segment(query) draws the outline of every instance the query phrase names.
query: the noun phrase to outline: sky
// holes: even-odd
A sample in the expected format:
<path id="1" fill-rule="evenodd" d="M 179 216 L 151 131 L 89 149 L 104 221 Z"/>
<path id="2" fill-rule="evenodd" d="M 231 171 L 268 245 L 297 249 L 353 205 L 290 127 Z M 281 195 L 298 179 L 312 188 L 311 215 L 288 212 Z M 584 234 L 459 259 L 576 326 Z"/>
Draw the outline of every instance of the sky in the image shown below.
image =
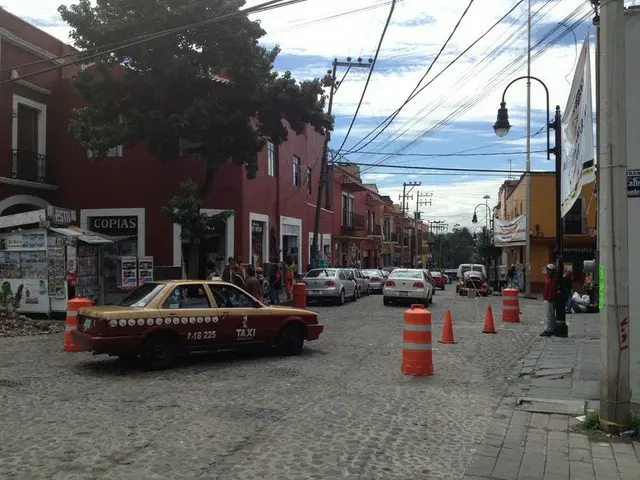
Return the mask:
<path id="1" fill-rule="evenodd" d="M 526 80 L 517 81 L 508 89 L 506 100 L 512 129 L 506 137 L 498 139 L 492 128 L 504 89 L 513 80 L 527 73 L 527 0 L 523 1 L 511 14 L 451 65 L 456 58 L 516 4 L 519 0 L 474 0 L 456 32 L 419 86 L 426 87 L 405 105 L 387 129 L 367 145 L 375 128 L 403 104 L 427 71 L 470 1 L 432 2 L 421 0 L 398 0 L 385 36 L 362 103 L 350 133 L 343 144 L 369 74 L 369 68 L 351 68 L 335 94 L 333 110 L 336 120 L 330 146 L 348 161 L 376 165 L 360 167 L 363 182 L 376 184 L 379 191 L 398 203 L 403 182 L 421 182 L 412 190 L 413 198 L 408 200 L 412 212 L 416 207 L 416 193 L 430 194 L 431 205 L 421 205 L 422 219 L 472 227 L 471 219 L 475 208 L 482 223 L 486 208 L 479 206 L 489 194 L 488 206 L 497 204 L 499 187 L 508 177 L 517 178 L 526 166 Z M 299 80 L 323 77 L 335 57 L 340 61 L 373 58 L 391 7 L 390 0 L 308 0 L 302 3 L 254 15 L 268 33 L 261 41 L 266 46 L 280 45 L 282 51 L 274 66 L 281 72 L 288 70 Z M 532 30 L 531 74 L 541 79 L 549 88 L 552 113 L 557 104 L 564 111 L 580 49 L 587 34 L 591 43 L 591 71 L 595 72 L 593 12 L 589 0 L 531 0 Z M 64 41 L 69 41 L 69 30 L 56 13 L 59 0 L 2 0 L 4 8 Z M 531 134 L 540 133 L 531 139 L 531 169 L 547 171 L 554 169 L 553 156 L 547 161 L 545 128 L 546 98 L 544 89 L 534 81 L 531 88 Z M 504 170 L 500 173 L 438 171 L 410 169 L 405 167 L 433 167 Z M 247 8 L 265 0 L 248 0 Z M 346 68 L 338 68 L 338 78 L 343 78 Z"/>

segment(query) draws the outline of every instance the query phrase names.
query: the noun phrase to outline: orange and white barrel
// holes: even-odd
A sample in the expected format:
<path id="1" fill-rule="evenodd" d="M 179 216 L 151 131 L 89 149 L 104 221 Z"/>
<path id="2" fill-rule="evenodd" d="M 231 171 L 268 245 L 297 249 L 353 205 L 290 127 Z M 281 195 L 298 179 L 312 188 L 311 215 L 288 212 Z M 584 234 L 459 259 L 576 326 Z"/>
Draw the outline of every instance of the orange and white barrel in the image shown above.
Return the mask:
<path id="1" fill-rule="evenodd" d="M 412 305 L 410 309 L 405 312 L 404 317 L 403 344 L 401 372 L 405 375 L 433 375 L 432 341 L 431 314 L 423 305 Z"/>
<path id="2" fill-rule="evenodd" d="M 64 351 L 73 352 L 79 352 L 83 351 L 80 347 L 73 342 L 71 332 L 77 329 L 77 319 L 78 311 L 82 308 L 93 306 L 93 303 L 90 299 L 78 297 L 68 301 L 67 306 L 67 312 L 64 337 Z"/>
<path id="3" fill-rule="evenodd" d="M 502 319 L 504 322 L 515 323 L 519 323 L 520 319 L 519 317 L 520 311 L 518 292 L 518 290 L 513 288 L 505 288 L 503 291 L 503 296 Z"/>

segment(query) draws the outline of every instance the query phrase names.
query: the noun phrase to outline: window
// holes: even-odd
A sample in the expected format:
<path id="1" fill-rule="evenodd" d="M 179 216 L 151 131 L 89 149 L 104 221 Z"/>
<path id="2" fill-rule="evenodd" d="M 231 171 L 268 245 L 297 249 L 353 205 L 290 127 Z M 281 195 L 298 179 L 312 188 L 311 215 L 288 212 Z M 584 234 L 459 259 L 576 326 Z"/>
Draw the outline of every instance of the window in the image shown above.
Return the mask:
<path id="1" fill-rule="evenodd" d="M 354 197 L 344 193 L 342 195 L 342 226 L 350 227 L 354 226 L 353 225 Z"/>
<path id="2" fill-rule="evenodd" d="M 301 186 L 301 161 L 299 157 L 294 155 L 293 158 L 293 185 L 297 187 Z"/>
<path id="3" fill-rule="evenodd" d="M 210 302 L 203 284 L 184 284 L 175 287 L 163 304 L 163 309 L 205 308 L 211 308 Z"/>
<path id="4" fill-rule="evenodd" d="M 106 151 L 104 158 L 119 158 L 123 156 L 123 149 L 122 145 L 118 145 L 116 146 L 111 148 Z M 86 153 L 87 158 L 89 159 L 94 158 L 94 154 L 93 153 L 89 148 Z"/>
<path id="5" fill-rule="evenodd" d="M 274 143 L 270 141 L 267 141 L 267 172 L 269 176 L 276 176 L 276 152 Z"/>
<path id="6" fill-rule="evenodd" d="M 309 167 L 307 167 L 306 177 L 307 193 L 310 194 L 312 193 L 312 169 Z"/>
<path id="7" fill-rule="evenodd" d="M 119 306 L 134 307 L 145 307 L 166 287 L 162 284 L 150 282 L 141 285 L 127 295 L 124 299 L 120 301 Z"/>
<path id="8" fill-rule="evenodd" d="M 228 285 L 210 285 L 214 297 L 218 307 L 221 308 L 256 308 L 256 302 L 247 294 L 234 286 Z"/>

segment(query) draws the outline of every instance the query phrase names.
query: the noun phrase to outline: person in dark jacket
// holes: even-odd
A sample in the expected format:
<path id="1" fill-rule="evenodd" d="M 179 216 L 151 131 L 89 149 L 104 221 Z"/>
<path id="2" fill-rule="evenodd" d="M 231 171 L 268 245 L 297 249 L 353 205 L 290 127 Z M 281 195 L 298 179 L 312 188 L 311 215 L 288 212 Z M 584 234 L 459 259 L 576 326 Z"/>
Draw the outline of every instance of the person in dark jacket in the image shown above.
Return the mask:
<path id="1" fill-rule="evenodd" d="M 541 334 L 541 336 L 552 336 L 556 328 L 556 297 L 558 285 L 557 280 L 557 274 L 555 265 L 550 263 L 546 267 L 544 270 L 545 275 L 546 275 L 543 292 L 543 297 L 545 309 L 546 322 L 545 329 Z"/>
<path id="2" fill-rule="evenodd" d="M 225 267 L 222 274 L 222 279 L 223 281 L 231 283 L 232 281 L 232 268 L 235 263 L 235 261 L 234 257 L 229 257 L 228 259 L 228 263 Z"/>
<path id="3" fill-rule="evenodd" d="M 260 282 L 256 276 L 255 268 L 250 264 L 246 269 L 246 285 L 245 290 L 251 295 L 260 301 L 260 296 L 261 286 Z"/>
<path id="4" fill-rule="evenodd" d="M 242 275 L 242 270 L 239 265 L 235 264 L 231 267 L 231 283 L 244 290 L 246 288 L 246 284 L 243 276 Z"/>
<path id="5" fill-rule="evenodd" d="M 280 305 L 280 297 L 283 285 L 282 280 L 282 276 L 279 268 L 277 264 L 272 264 L 269 276 L 269 282 L 270 286 L 269 293 L 270 301 L 272 305 Z"/>

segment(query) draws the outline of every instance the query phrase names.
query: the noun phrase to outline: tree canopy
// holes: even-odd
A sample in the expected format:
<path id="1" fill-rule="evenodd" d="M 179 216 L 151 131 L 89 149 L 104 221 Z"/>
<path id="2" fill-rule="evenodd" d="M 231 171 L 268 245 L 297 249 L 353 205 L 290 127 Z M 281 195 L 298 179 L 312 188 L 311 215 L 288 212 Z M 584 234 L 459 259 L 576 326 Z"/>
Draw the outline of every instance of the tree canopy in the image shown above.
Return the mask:
<path id="1" fill-rule="evenodd" d="M 121 144 L 132 145 L 145 141 L 152 153 L 165 160 L 178 158 L 181 144 L 189 146 L 188 153 L 199 156 L 206 166 L 201 194 L 208 192 L 217 168 L 221 163 L 231 162 L 245 166 L 247 176 L 252 179 L 257 171 L 257 153 L 264 147 L 265 138 L 279 144 L 287 139 L 285 120 L 296 133 L 302 133 L 307 123 L 323 134 L 332 128 L 333 121 L 324 111 L 325 98 L 322 83 L 319 79 L 297 82 L 288 71 L 280 75 L 274 69 L 274 62 L 280 50 L 276 47 L 268 49 L 257 43 L 266 33 L 257 21 L 252 21 L 244 13 L 203 26 L 196 27 L 127 47 L 98 58 L 94 67 L 86 69 L 75 78 L 75 86 L 88 105 L 73 112 L 70 127 L 71 133 L 80 144 L 91 151 L 94 158 L 103 158 L 109 149 Z M 61 17 L 71 26 L 71 36 L 77 47 L 85 51 L 100 51 L 103 46 L 121 43 L 136 37 L 199 22 L 237 11 L 246 4 L 243 0 L 99 0 L 81 0 L 75 5 L 58 7 Z M 224 73 L 231 82 L 221 84 L 214 76 Z"/>
<path id="2" fill-rule="evenodd" d="M 460 263 L 469 263 L 472 259 L 474 248 L 474 241 L 473 236 L 467 227 L 453 229 L 455 231 L 444 234 L 431 235 L 430 242 L 432 242 L 431 249 L 436 265 L 442 268 L 457 268 Z"/>

